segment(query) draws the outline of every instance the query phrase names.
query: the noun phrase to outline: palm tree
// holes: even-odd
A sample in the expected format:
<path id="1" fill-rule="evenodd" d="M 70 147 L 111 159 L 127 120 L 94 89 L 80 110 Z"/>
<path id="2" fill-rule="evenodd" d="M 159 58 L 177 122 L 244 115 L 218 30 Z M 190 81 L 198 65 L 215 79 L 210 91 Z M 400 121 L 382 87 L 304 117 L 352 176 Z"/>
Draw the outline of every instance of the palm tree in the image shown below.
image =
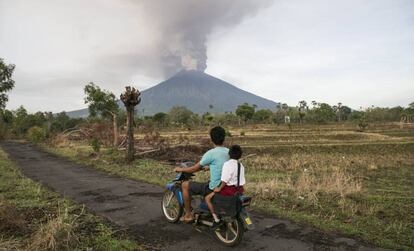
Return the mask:
<path id="1" fill-rule="evenodd" d="M 285 116 L 289 108 L 287 104 L 285 103 L 284 102 L 281 106 L 281 107 L 285 114 Z"/>

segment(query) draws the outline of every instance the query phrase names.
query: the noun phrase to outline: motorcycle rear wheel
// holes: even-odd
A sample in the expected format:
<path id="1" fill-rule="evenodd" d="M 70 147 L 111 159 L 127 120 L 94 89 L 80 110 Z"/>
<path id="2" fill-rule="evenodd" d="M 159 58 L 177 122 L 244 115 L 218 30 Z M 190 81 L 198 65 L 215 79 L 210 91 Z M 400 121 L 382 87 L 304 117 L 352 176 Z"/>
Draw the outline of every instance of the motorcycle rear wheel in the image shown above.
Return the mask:
<path id="1" fill-rule="evenodd" d="M 170 191 L 166 191 L 161 202 L 162 210 L 165 217 L 167 221 L 171 223 L 175 223 L 178 222 L 183 213 L 183 208 L 180 204 L 174 192 Z"/>
<path id="2" fill-rule="evenodd" d="M 226 222 L 224 225 L 214 232 L 215 234 L 216 239 L 218 240 L 226 246 L 232 247 L 238 245 L 241 241 L 245 232 L 243 224 L 239 218 L 235 219 L 231 222 Z"/>

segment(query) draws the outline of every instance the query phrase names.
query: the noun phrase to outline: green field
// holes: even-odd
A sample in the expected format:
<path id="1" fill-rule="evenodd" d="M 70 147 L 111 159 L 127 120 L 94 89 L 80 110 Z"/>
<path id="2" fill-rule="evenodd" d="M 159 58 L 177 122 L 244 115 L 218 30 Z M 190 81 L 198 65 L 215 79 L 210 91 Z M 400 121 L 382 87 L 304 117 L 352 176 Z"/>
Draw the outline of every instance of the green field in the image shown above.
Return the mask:
<path id="1" fill-rule="evenodd" d="M 256 125 L 226 128 L 232 136 L 227 138 L 227 144 L 241 144 L 245 151 L 245 155 L 254 155 L 242 161 L 246 167 L 247 193 L 255 197 L 253 206 L 257 210 L 261 210 L 298 222 L 306 223 L 328 231 L 340 232 L 358 237 L 379 246 L 397 249 L 410 249 L 414 247 L 414 173 L 414 127 L 400 128 L 399 124 L 371 124 L 366 132 L 358 132 L 355 124 L 344 124 L 312 125 Z M 106 147 L 98 154 L 93 154 L 90 146 L 84 141 L 69 141 L 55 142 L 49 150 L 72 159 L 115 174 L 162 185 L 174 176 L 171 163 L 191 159 L 197 161 L 200 157 L 203 150 L 208 148 L 208 127 L 194 130 L 167 129 L 157 130 L 161 134 L 155 137 L 150 137 L 151 133 L 136 131 L 138 148 L 145 149 L 155 148 L 159 140 L 168 141 L 168 147 L 158 152 L 148 154 L 130 164 L 124 162 L 124 153 Z M 201 180 L 208 178 L 208 173 L 202 173 L 196 177 Z"/>

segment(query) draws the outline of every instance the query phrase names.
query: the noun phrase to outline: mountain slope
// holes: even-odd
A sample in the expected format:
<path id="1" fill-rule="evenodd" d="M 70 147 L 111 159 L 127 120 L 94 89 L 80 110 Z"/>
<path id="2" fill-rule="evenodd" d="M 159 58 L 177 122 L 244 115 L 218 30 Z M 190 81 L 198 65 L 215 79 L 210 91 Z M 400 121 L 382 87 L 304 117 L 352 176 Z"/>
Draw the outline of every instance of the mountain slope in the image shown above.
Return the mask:
<path id="1" fill-rule="evenodd" d="M 198 71 L 185 71 L 183 70 L 172 77 L 142 92 L 142 102 L 137 108 L 138 114 L 152 115 L 158 112 L 168 112 L 174 106 L 184 106 L 196 113 L 201 114 L 208 111 L 218 113 L 231 112 L 235 110 L 238 105 L 245 103 L 253 104 L 257 105 L 258 109 L 265 108 L 275 110 L 276 103 L 240 89 L 226 82 L 205 73 Z M 87 116 L 88 112 L 86 108 L 78 111 L 68 112 L 68 115 L 72 117 Z M 209 108 L 212 104 L 212 109 Z"/>

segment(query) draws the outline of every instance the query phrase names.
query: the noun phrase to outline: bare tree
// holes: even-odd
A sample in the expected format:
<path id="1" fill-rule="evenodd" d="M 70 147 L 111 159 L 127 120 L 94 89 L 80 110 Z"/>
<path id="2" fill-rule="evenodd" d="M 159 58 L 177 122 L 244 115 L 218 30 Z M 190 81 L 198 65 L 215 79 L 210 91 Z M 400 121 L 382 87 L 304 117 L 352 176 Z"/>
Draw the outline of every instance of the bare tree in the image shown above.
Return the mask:
<path id="1" fill-rule="evenodd" d="M 318 106 L 318 102 L 314 101 L 311 101 L 311 103 L 314 109 L 315 108 Z"/>
<path id="2" fill-rule="evenodd" d="M 126 90 L 122 95 L 121 93 L 120 98 L 124 104 L 126 108 L 127 112 L 127 143 L 128 147 L 127 152 L 127 160 L 129 161 L 133 161 L 134 159 L 134 141 L 133 118 L 135 106 L 137 106 L 141 101 L 141 93 L 133 87 L 128 86 L 127 85 Z"/>
<path id="3" fill-rule="evenodd" d="M 334 110 L 337 116 L 338 120 L 338 122 L 340 122 L 342 118 L 342 113 L 343 107 L 341 102 L 338 103 L 338 104 L 332 107 Z"/>

